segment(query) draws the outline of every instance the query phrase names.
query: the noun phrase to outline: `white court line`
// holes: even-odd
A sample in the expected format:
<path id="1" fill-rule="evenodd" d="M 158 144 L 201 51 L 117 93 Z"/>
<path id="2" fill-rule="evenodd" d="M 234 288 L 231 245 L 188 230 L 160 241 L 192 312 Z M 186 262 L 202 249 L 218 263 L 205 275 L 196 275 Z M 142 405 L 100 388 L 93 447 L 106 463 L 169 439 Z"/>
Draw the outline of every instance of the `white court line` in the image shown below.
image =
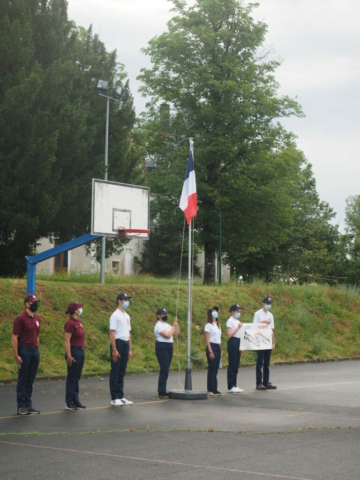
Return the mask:
<path id="1" fill-rule="evenodd" d="M 168 400 L 166 399 L 164 400 L 158 400 L 146 402 L 143 402 L 135 403 L 131 406 L 125 406 L 125 408 L 130 408 L 135 407 L 139 405 L 145 405 L 159 403 L 167 402 Z M 65 414 L 70 415 L 75 413 L 71 412 L 65 409 L 62 410 L 41 413 L 41 416 L 47 415 L 60 414 Z M 0 416 L 0 420 L 4 419 L 15 418 L 30 418 L 34 416 L 32 415 L 25 415 L 13 414 L 15 415 L 5 416 Z M 111 409 L 118 408 L 110 405 L 105 405 L 107 406 L 91 407 L 86 408 L 87 411 L 94 410 L 107 409 Z"/>
<path id="2" fill-rule="evenodd" d="M 360 383 L 360 381 L 352 381 L 350 382 L 330 383 L 326 384 L 306 385 L 302 386 L 298 386 L 283 388 L 279 388 L 277 389 L 278 391 L 291 390 L 297 389 L 312 388 L 324 387 L 333 386 L 348 385 L 353 384 Z"/>
<path id="3" fill-rule="evenodd" d="M 45 446 L 22 443 L 2 441 L 0 439 L 0 444 L 19 446 L 57 451 L 60 451 L 74 453 L 87 455 L 108 457 L 153 463 L 164 464 L 175 466 L 187 467 L 206 470 L 219 471 L 225 472 L 240 473 L 259 476 L 292 480 L 311 480 L 306 478 L 275 474 L 242 470 L 222 467 L 218 467 L 203 465 L 185 463 L 179 462 L 159 460 L 154 458 L 147 458 L 116 454 L 112 454 L 99 452 L 78 450 L 56 447 Z"/>

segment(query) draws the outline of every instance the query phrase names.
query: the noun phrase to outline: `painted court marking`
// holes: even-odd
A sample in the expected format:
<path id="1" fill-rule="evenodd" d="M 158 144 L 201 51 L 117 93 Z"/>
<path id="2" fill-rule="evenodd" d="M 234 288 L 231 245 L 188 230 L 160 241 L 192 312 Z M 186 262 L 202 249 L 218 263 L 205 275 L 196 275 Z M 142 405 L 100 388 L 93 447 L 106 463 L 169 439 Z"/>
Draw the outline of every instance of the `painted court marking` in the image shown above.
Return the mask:
<path id="1" fill-rule="evenodd" d="M 154 458 L 147 458 L 116 454 L 98 452 L 94 452 L 56 447 L 46 446 L 4 441 L 0 440 L 0 444 L 33 448 L 57 451 L 88 455 L 106 457 L 124 459 L 143 462 L 163 464 L 175 466 L 187 467 L 205 470 L 226 472 L 239 473 L 274 478 L 293 480 L 312 480 L 307 478 L 259 472 L 250 471 L 221 467 L 193 464 L 179 462 L 159 460 Z"/>
<path id="2" fill-rule="evenodd" d="M 41 413 L 42 416 L 45 415 L 61 414 L 64 413 L 68 414 L 72 414 L 73 413 L 65 409 L 63 410 L 53 411 L 49 412 L 45 412 Z M 131 405 L 134 407 L 140 405 L 146 405 L 150 404 L 167 402 L 169 400 L 165 399 L 167 400 L 158 400 L 146 402 L 141 402 Z M 25 417 L 29 418 L 35 416 L 33 415 L 26 415 L 24 416 L 16 414 L 14 415 L 6 416 L 2 416 L 1 415 L 0 420 L 4 419 L 15 418 Z M 118 407 L 114 407 L 110 405 L 106 405 L 108 406 L 103 406 L 86 408 L 86 410 L 112 409 Z M 128 407 L 130 406 L 126 407 L 124 408 L 130 408 Z"/>

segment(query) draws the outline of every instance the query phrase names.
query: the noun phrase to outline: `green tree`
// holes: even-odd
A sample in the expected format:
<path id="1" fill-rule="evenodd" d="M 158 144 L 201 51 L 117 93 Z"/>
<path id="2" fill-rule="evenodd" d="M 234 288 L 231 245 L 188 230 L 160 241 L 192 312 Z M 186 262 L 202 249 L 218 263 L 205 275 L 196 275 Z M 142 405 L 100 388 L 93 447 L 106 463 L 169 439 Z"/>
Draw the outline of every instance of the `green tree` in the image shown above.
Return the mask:
<path id="1" fill-rule="evenodd" d="M 94 93 L 95 79 L 106 78 L 112 84 L 119 83 L 123 85 L 123 93 L 120 105 L 111 105 L 110 113 L 109 152 L 109 179 L 124 182 L 136 181 L 140 174 L 141 149 L 131 141 L 135 118 L 133 102 L 123 65 L 117 63 L 116 52 L 107 52 L 105 46 L 91 30 L 78 27 L 67 18 L 67 4 L 66 0 L 38 1 L 32 0 L 11 2 L 0 0 L 0 167 L 2 173 L 0 177 L 0 275 L 21 275 L 27 270 L 24 256 L 35 251 L 37 242 L 41 237 L 54 236 L 64 241 L 86 233 L 90 229 L 91 179 L 104 177 L 105 102 Z M 108 243 L 108 253 L 121 247 L 121 243 L 116 240 Z"/>
<path id="2" fill-rule="evenodd" d="M 167 196 L 170 203 L 177 207 L 185 171 L 188 148 L 188 137 L 194 138 L 199 213 L 196 222 L 197 241 L 205 252 L 204 283 L 214 282 L 215 273 L 215 257 L 218 247 L 218 213 L 222 213 L 226 258 L 236 271 L 244 260 L 240 257 L 257 254 L 260 258 L 266 245 L 269 251 L 288 239 L 293 220 L 288 184 L 299 173 L 301 166 L 298 156 L 289 154 L 294 149 L 293 138 L 275 120 L 285 116 L 302 115 L 299 105 L 288 97 L 277 97 L 278 85 L 273 75 L 280 62 L 268 58 L 267 54 L 259 53 L 267 31 L 265 23 L 254 21 L 251 15 L 254 6 L 234 0 L 196 0 L 195 5 L 189 8 L 183 0 L 173 0 L 175 15 L 168 24 L 168 31 L 150 41 L 144 52 L 152 59 L 152 68 L 142 69 L 139 79 L 143 82 L 142 93 L 150 99 L 144 125 L 146 136 L 145 145 L 148 155 L 156 160 L 157 169 L 148 175 L 153 194 Z M 172 113 L 164 136 L 158 108 L 159 101 L 169 102 Z M 238 252 L 247 245 L 247 252 Z"/>

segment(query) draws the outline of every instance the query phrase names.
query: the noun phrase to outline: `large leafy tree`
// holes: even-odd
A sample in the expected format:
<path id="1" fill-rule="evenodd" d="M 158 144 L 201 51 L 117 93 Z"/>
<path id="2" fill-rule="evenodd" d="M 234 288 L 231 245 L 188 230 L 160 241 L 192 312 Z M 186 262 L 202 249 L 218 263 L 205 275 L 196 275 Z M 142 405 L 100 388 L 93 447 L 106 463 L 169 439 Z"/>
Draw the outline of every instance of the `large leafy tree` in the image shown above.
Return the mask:
<path id="1" fill-rule="evenodd" d="M 0 177 L 0 275 L 22 275 L 26 268 L 24 256 L 33 252 L 40 237 L 55 236 L 64 241 L 89 231 L 91 198 L 91 178 L 104 176 L 105 101 L 94 94 L 94 83 L 97 78 L 106 78 L 111 83 L 121 83 L 124 87 L 120 105 L 110 104 L 109 179 L 126 182 L 134 180 L 139 173 L 139 149 L 131 140 L 135 117 L 132 98 L 122 65 L 117 63 L 116 52 L 107 52 L 104 45 L 92 31 L 77 27 L 67 19 L 67 2 L 63 0 L 18 0 L 13 2 L 0 0 L 0 168 L 2 173 Z M 108 242 L 110 248 L 119 248 L 119 244 Z"/>
<path id="2" fill-rule="evenodd" d="M 142 93 L 150 98 L 145 124 L 147 153 L 157 162 L 156 172 L 151 172 L 149 180 L 153 194 L 166 195 L 170 203 L 177 207 L 186 165 L 188 137 L 194 137 L 199 211 L 196 221 L 197 239 L 205 252 L 204 282 L 213 282 L 215 273 L 215 256 L 218 246 L 218 215 L 222 214 L 226 256 L 237 271 L 246 258 L 248 262 L 264 250 L 271 251 L 288 240 L 293 223 L 291 190 L 289 184 L 297 181 L 303 160 L 294 154 L 294 139 L 276 122 L 281 116 L 302 115 L 299 105 L 290 98 L 277 96 L 278 85 L 273 75 L 280 62 L 268 58 L 261 50 L 266 32 L 266 24 L 252 20 L 251 11 L 255 7 L 236 0 L 198 0 L 189 8 L 184 0 L 172 0 L 175 15 L 168 24 L 168 31 L 150 41 L 144 51 L 151 59 L 153 67 L 141 70 Z M 172 112 L 165 134 L 157 104 L 162 101 L 169 102 Z M 168 227 L 175 229 L 175 223 Z"/>

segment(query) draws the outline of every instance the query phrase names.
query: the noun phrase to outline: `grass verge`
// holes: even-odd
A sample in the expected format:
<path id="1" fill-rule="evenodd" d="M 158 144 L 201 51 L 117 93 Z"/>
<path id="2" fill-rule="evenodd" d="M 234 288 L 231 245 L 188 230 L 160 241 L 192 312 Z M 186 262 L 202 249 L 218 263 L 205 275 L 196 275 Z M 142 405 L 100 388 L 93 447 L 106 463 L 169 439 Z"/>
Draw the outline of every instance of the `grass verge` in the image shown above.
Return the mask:
<path id="1" fill-rule="evenodd" d="M 252 322 L 254 312 L 261 307 L 261 300 L 266 294 L 274 298 L 272 312 L 275 318 L 276 349 L 273 353 L 272 361 L 322 360 L 326 358 L 344 358 L 358 356 L 360 351 L 359 320 L 360 298 L 357 289 L 319 285 L 291 286 L 278 284 L 268 285 L 258 282 L 247 285 L 232 283 L 221 286 L 211 286 L 193 285 L 193 317 L 191 347 L 192 366 L 195 370 L 206 368 L 205 345 L 203 329 L 206 321 L 206 311 L 210 306 L 218 305 L 223 334 L 224 365 L 227 364 L 225 323 L 229 315 L 228 311 L 231 304 L 239 303 L 245 307 L 241 318 L 242 322 Z M 128 373 L 142 373 L 157 370 L 158 366 L 154 349 L 155 341 L 153 330 L 155 323 L 155 311 L 160 307 L 164 307 L 169 311 L 170 323 L 176 312 L 178 285 L 176 280 L 155 280 L 148 277 L 109 277 L 105 286 L 90 282 L 89 276 L 82 276 L 74 281 L 60 281 L 56 276 L 54 280 L 37 278 L 37 295 L 42 301 L 39 311 L 42 321 L 40 340 L 40 350 L 41 360 L 38 375 L 66 375 L 66 367 L 64 356 L 64 325 L 67 318 L 64 312 L 69 301 L 77 300 L 85 302 L 82 320 L 86 335 L 86 358 L 84 374 L 107 372 L 110 366 L 109 341 L 109 317 L 116 307 L 115 298 L 120 291 L 126 291 L 132 298 L 129 310 L 132 325 L 133 357 L 128 366 Z M 13 320 L 23 308 L 23 299 L 26 293 L 26 280 L 0 279 L 0 343 L 2 355 L 0 361 L 0 380 L 17 377 L 17 371 L 11 348 L 11 335 Z M 181 331 L 178 342 L 180 368 L 185 369 L 187 342 L 186 332 L 187 304 L 187 285 L 181 281 L 179 291 L 178 314 Z M 256 352 L 243 352 L 242 363 L 255 363 Z M 171 370 L 178 370 L 176 342 Z"/>

